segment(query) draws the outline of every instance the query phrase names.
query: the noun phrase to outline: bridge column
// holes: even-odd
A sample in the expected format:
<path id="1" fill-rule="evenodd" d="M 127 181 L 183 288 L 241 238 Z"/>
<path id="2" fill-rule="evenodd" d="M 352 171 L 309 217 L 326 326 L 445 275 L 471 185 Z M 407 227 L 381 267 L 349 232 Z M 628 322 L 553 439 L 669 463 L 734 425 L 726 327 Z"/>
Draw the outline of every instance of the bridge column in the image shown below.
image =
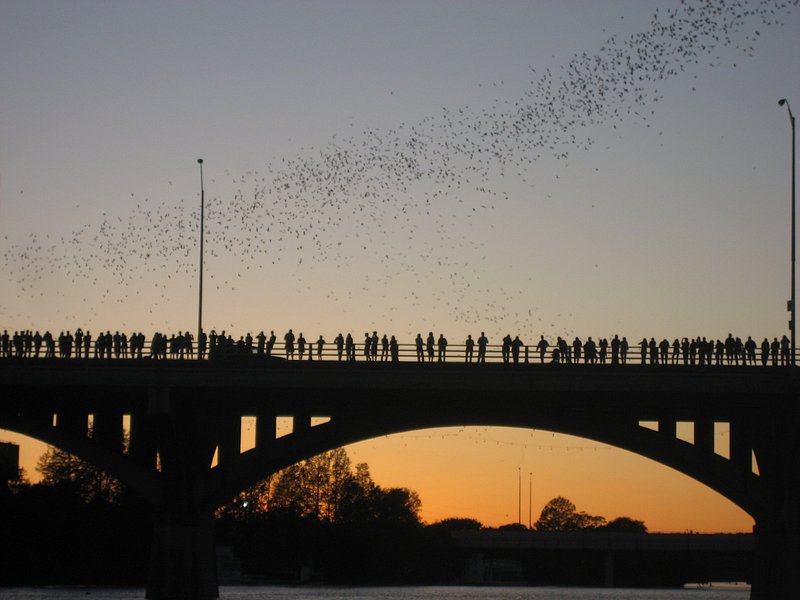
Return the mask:
<path id="1" fill-rule="evenodd" d="M 701 451 L 709 453 L 714 453 L 715 446 L 714 441 L 714 421 L 706 419 L 697 419 L 694 424 L 694 445 Z"/>
<path id="2" fill-rule="evenodd" d="M 240 454 L 241 446 L 241 417 L 236 415 L 222 417 L 219 424 L 220 429 L 218 447 L 218 463 L 223 464 L 235 458 Z"/>
<path id="3" fill-rule="evenodd" d="M 677 438 L 677 422 L 672 418 L 669 419 L 659 419 L 658 423 L 659 429 L 659 433 L 663 435 L 669 439 Z"/>
<path id="4" fill-rule="evenodd" d="M 614 570 L 615 572 L 614 563 L 614 555 L 612 551 L 607 551 L 604 556 L 604 578 L 603 585 L 607 588 L 614 587 Z"/>
<path id="5" fill-rule="evenodd" d="M 56 427 L 60 430 L 84 437 L 88 434 L 88 414 L 81 412 L 58 412 L 56 420 Z"/>
<path id="6" fill-rule="evenodd" d="M 786 414 L 777 415 L 773 426 L 762 432 L 755 441 L 759 449 L 770 447 L 772 451 L 761 452 L 765 465 L 760 470 L 769 487 L 769 508 L 762 514 L 757 516 L 754 531 L 754 564 L 751 600 L 788 600 L 797 598 L 797 573 L 800 566 L 800 472 L 795 461 L 800 454 L 800 408 L 793 400 Z"/>
<path id="7" fill-rule="evenodd" d="M 729 433 L 730 445 L 730 459 L 736 468 L 748 473 L 752 472 L 752 445 L 746 424 L 740 419 L 734 419 L 729 423 L 730 429 Z"/>
<path id="8" fill-rule="evenodd" d="M 152 415 L 161 462 L 162 494 L 154 528 L 146 595 L 150 600 L 213 600 L 219 597 L 213 529 L 214 521 L 213 512 L 203 506 L 203 480 L 211 464 L 218 434 L 217 416 L 191 406 L 187 401 L 185 411 L 176 399 L 159 406 L 159 414 Z"/>
<path id="9" fill-rule="evenodd" d="M 305 432 L 311 429 L 311 415 L 305 412 L 297 414 L 293 415 L 293 433 L 298 433 Z"/>
<path id="10" fill-rule="evenodd" d="M 121 452 L 123 448 L 123 418 L 121 413 L 107 412 L 99 412 L 94 415 L 93 436 L 103 447 L 115 452 Z"/>
<path id="11" fill-rule="evenodd" d="M 260 411 L 256 417 L 256 438 L 255 442 L 257 448 L 262 448 L 275 442 L 277 431 L 276 415 L 274 411 Z"/>
<path id="12" fill-rule="evenodd" d="M 795 516 L 793 525 L 766 521 L 758 521 L 754 528 L 754 558 L 751 600 L 794 600 L 797 596 L 796 572 L 800 563 L 800 529 Z"/>
<path id="13" fill-rule="evenodd" d="M 138 411 L 131 414 L 130 419 L 129 444 L 129 454 L 136 462 L 149 469 L 155 470 L 157 463 L 157 450 L 152 423 L 151 423 L 148 415 L 143 411 Z"/>

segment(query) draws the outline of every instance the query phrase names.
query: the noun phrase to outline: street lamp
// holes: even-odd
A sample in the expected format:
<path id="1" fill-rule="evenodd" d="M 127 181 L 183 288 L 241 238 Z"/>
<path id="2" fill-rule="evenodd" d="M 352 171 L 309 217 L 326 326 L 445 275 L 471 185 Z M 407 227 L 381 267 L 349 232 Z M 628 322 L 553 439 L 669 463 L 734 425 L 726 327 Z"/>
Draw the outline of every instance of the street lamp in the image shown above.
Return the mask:
<path id="1" fill-rule="evenodd" d="M 203 159 L 200 158 L 196 160 L 200 166 L 200 180 L 201 194 L 200 217 L 200 235 L 199 278 L 199 291 L 198 314 L 198 333 L 197 337 L 198 349 L 198 359 L 202 358 L 199 346 L 202 334 L 202 311 L 203 289 L 203 270 L 204 248 L 204 205 L 203 168 Z"/>
<path id="2" fill-rule="evenodd" d="M 791 180 L 792 178 L 791 193 L 791 299 L 790 303 L 791 319 L 790 323 L 791 327 L 791 351 L 790 353 L 792 366 L 796 366 L 795 354 L 796 352 L 796 337 L 795 333 L 796 325 L 796 306 L 795 283 L 795 241 L 796 237 L 795 232 L 796 226 L 795 203 L 795 167 L 796 163 L 795 154 L 795 119 L 791 110 L 788 100 L 784 98 L 778 101 L 779 106 L 786 105 L 789 115 L 792 132 Z"/>

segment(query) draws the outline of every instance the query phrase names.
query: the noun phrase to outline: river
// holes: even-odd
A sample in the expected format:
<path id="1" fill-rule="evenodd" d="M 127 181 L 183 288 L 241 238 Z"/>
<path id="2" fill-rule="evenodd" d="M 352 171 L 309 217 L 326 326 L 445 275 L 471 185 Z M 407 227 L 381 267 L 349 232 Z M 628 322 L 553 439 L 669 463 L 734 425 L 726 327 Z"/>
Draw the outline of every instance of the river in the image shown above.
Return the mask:
<path id="1" fill-rule="evenodd" d="M 220 588 L 220 600 L 690 600 L 694 599 L 719 600 L 749 600 L 749 589 L 730 589 L 723 586 L 714 586 L 701 589 L 669 589 L 665 590 L 566 588 L 544 587 L 369 587 L 358 588 L 314 587 L 249 586 L 229 586 Z M 0 588 L 0 599 L 10 600 L 143 600 L 145 591 L 141 588 L 53 587 Z"/>

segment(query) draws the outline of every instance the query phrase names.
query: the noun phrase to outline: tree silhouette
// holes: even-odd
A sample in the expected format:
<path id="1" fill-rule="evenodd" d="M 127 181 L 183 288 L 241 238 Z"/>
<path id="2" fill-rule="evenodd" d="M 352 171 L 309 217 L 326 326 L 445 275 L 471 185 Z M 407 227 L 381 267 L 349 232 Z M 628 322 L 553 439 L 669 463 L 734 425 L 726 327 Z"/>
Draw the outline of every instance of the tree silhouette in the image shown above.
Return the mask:
<path id="1" fill-rule="evenodd" d="M 42 474 L 41 484 L 52 486 L 60 486 L 73 489 L 84 501 L 89 502 L 100 500 L 114 502 L 123 491 L 123 486 L 118 480 L 105 473 L 96 467 L 80 458 L 56 447 L 48 446 L 46 451 L 37 461 L 36 470 Z M 123 442 L 125 448 L 128 443 L 128 437 L 126 433 Z M 88 435 L 92 435 L 91 428 Z"/>
<path id="2" fill-rule="evenodd" d="M 416 492 L 403 488 L 383 489 L 373 481 L 367 464 L 363 463 L 353 466 L 345 450 L 339 448 L 307 459 L 280 471 L 238 495 L 236 499 L 219 510 L 217 515 L 240 519 L 275 512 L 280 512 L 303 518 L 312 518 L 323 523 L 348 523 L 378 521 L 394 521 L 409 524 L 419 524 L 419 513 L 421 502 Z"/>
<path id="3" fill-rule="evenodd" d="M 648 530 L 643 521 L 637 520 L 627 517 L 618 517 L 608 522 L 603 528 L 605 531 L 626 532 L 632 532 L 647 533 Z"/>
<path id="4" fill-rule="evenodd" d="M 596 529 L 605 525 L 606 521 L 603 516 L 593 516 L 583 512 L 578 512 L 575 505 L 569 500 L 560 496 L 549 501 L 542 510 L 540 517 L 535 524 L 535 529 L 539 531 L 576 531 Z"/>
<path id="5" fill-rule="evenodd" d="M 479 521 L 472 518 L 446 518 L 430 525 L 427 527 L 450 531 L 480 531 L 485 526 Z"/>

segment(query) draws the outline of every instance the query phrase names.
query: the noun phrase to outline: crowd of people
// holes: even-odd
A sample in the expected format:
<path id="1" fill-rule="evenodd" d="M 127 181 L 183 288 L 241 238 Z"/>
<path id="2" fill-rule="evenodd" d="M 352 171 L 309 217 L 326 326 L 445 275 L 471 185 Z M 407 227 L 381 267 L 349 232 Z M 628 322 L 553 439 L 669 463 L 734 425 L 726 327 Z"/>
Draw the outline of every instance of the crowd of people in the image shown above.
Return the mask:
<path id="1" fill-rule="evenodd" d="M 490 345 L 484 331 L 475 341 L 470 333 L 458 349 L 460 361 L 484 363 L 488 357 L 505 363 L 534 362 L 544 363 L 625 365 L 631 362 L 652 365 L 735 365 L 788 366 L 791 362 L 790 342 L 787 336 L 758 343 L 749 336 L 744 340 L 729 334 L 725 339 L 687 338 L 660 341 L 644 338 L 632 347 L 626 337 L 574 339 L 571 343 L 559 336 L 553 345 L 542 335 L 534 347 L 527 345 L 517 336 L 505 335 L 500 345 Z M 189 331 L 168 335 L 156 331 L 148 344 L 143 333 L 100 332 L 96 337 L 80 328 L 73 332 L 67 331 L 55 336 L 48 332 L 15 331 L 12 335 L 5 329 L 0 337 L 0 358 L 143 359 L 202 359 L 234 355 L 274 356 L 277 338 L 274 332 L 242 335 L 236 340 L 224 331 L 200 332 L 197 341 Z M 296 336 L 291 329 L 284 335 L 281 355 L 288 360 L 316 360 L 356 361 L 359 353 L 365 361 L 398 362 L 401 357 L 401 345 L 394 335 L 365 332 L 360 351 L 352 335 L 339 333 L 330 345 L 321 334 L 315 341 L 308 341 L 301 332 Z M 424 340 L 421 333 L 415 337 L 412 354 L 406 343 L 403 356 L 422 362 L 446 362 L 448 357 L 448 341 L 444 335 L 430 332 Z"/>

